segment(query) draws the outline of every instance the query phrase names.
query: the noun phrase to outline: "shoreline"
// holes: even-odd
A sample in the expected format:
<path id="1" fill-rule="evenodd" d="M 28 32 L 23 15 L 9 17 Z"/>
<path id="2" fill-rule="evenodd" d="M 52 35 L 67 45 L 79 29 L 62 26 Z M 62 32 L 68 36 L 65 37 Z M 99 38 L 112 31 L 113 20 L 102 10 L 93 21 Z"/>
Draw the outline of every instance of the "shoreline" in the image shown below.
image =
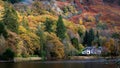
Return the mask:
<path id="1" fill-rule="evenodd" d="M 71 56 L 70 59 L 73 60 L 79 60 L 84 59 L 82 60 L 89 59 L 111 59 L 120 58 L 120 56 L 116 57 L 109 57 L 111 56 L 107 57 L 97 56 Z"/>
<path id="2" fill-rule="evenodd" d="M 97 60 L 104 59 L 105 60 L 118 59 L 120 60 L 120 56 L 112 58 L 110 57 L 105 57 L 91 56 L 72 56 L 68 59 L 60 59 L 61 60 Z M 23 62 L 36 61 L 42 61 L 42 58 L 40 57 L 29 57 L 25 58 L 21 57 L 16 57 L 12 60 L 4 61 L 5 60 L 0 60 L 0 62 L 7 62 L 5 63 L 10 62 L 16 62 L 14 63 L 19 62 Z M 44 60 L 47 61 L 59 61 L 59 59 L 58 59 L 56 60 Z"/>
<path id="3" fill-rule="evenodd" d="M 43 59 L 40 57 L 30 57 L 24 58 L 20 57 L 16 57 L 15 59 L 14 57 L 14 62 L 19 62 L 32 61 L 41 61 Z"/>
<path id="4" fill-rule="evenodd" d="M 5 63 L 10 62 L 21 62 L 34 61 L 41 61 L 43 59 L 40 57 L 29 57 L 25 58 L 21 57 L 16 57 L 12 60 L 0 60 L 0 62 L 7 62 Z"/>

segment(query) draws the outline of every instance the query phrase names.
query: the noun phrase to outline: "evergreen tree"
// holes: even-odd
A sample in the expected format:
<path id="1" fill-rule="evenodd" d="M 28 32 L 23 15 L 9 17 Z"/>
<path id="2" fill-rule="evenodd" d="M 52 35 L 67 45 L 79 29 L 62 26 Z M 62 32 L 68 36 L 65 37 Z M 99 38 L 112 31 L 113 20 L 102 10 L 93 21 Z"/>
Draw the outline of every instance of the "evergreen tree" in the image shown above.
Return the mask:
<path id="1" fill-rule="evenodd" d="M 89 31 L 88 44 L 88 46 L 91 46 L 92 44 L 92 42 L 94 39 L 95 38 L 94 31 L 95 30 L 91 29 Z"/>
<path id="2" fill-rule="evenodd" d="M 75 48 L 79 50 L 79 43 L 77 38 L 72 38 L 71 41 Z"/>
<path id="3" fill-rule="evenodd" d="M 8 29 L 12 31 L 17 33 L 18 31 L 18 17 L 17 13 L 13 7 L 7 3 L 6 3 L 4 7 L 5 9 L 3 18 L 2 22 L 6 25 Z"/>
<path id="4" fill-rule="evenodd" d="M 87 32 L 86 30 L 85 35 L 83 39 L 83 45 L 88 44 L 88 30 Z"/>
<path id="5" fill-rule="evenodd" d="M 94 41 L 95 36 L 94 31 L 93 29 L 90 29 L 88 33 L 86 30 L 85 35 L 83 39 L 83 45 L 87 44 L 85 45 L 90 46 L 91 46 L 93 41 Z"/>
<path id="6" fill-rule="evenodd" d="M 13 60 L 15 56 L 15 53 L 9 48 L 7 49 L 6 50 L 2 55 L 2 59 L 5 60 Z"/>
<path id="7" fill-rule="evenodd" d="M 98 39 L 97 42 L 98 46 L 100 46 L 100 42 L 99 33 L 97 30 L 96 38 Z"/>
<path id="8" fill-rule="evenodd" d="M 8 34 L 6 30 L 5 26 L 1 21 L 0 24 L 0 35 L 3 35 L 6 39 L 8 36 Z"/>
<path id="9" fill-rule="evenodd" d="M 43 60 L 44 59 L 45 59 L 46 54 L 45 45 L 46 41 L 45 43 L 45 38 L 43 30 L 42 31 L 40 26 L 38 26 L 37 31 L 38 32 L 36 32 L 40 39 L 40 45 L 39 56 L 41 56 Z"/>
<path id="10" fill-rule="evenodd" d="M 45 31 L 49 32 L 53 32 L 52 25 L 53 27 L 53 21 L 48 18 L 46 18 L 46 20 L 44 24 L 45 26 Z"/>
<path id="11" fill-rule="evenodd" d="M 97 30 L 96 37 L 99 38 L 99 32 Z"/>
<path id="12" fill-rule="evenodd" d="M 93 45 L 101 46 L 99 45 L 101 45 L 100 42 L 101 41 L 99 37 L 99 33 L 98 30 L 93 41 Z"/>
<path id="13" fill-rule="evenodd" d="M 62 19 L 62 16 L 60 14 L 58 21 L 57 21 L 56 34 L 60 39 L 61 41 L 66 37 L 65 33 L 66 35 L 66 28 Z"/>
<path id="14" fill-rule="evenodd" d="M 83 35 L 83 33 L 79 28 L 78 33 L 81 38 Z"/>

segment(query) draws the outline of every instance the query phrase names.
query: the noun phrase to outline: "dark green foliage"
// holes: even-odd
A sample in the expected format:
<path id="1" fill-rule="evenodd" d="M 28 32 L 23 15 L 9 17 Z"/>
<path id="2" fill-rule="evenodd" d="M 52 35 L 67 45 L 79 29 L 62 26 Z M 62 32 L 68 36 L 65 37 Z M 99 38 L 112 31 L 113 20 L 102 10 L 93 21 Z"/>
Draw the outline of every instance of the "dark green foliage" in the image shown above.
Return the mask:
<path id="1" fill-rule="evenodd" d="M 6 39 L 8 36 L 8 34 L 4 24 L 0 22 L 0 35 L 3 35 Z"/>
<path id="2" fill-rule="evenodd" d="M 17 3 L 21 1 L 24 1 L 22 0 L 2 0 L 5 1 L 12 3 L 12 4 Z"/>
<path id="3" fill-rule="evenodd" d="M 99 37 L 99 33 L 98 30 L 93 41 L 93 45 L 101 46 L 100 40 L 101 41 Z"/>
<path id="4" fill-rule="evenodd" d="M 99 36 L 100 38 L 99 33 L 97 30 L 96 39 L 97 37 L 97 42 L 98 46 L 102 46 L 100 44 L 100 40 Z"/>
<path id="5" fill-rule="evenodd" d="M 54 22 L 48 18 L 46 18 L 46 21 L 44 23 L 45 27 L 45 31 L 49 32 L 53 32 L 53 29 L 52 29 Z"/>
<path id="6" fill-rule="evenodd" d="M 104 23 L 98 23 L 96 27 L 98 28 L 96 29 L 102 29 L 103 30 L 108 28 L 106 24 Z"/>
<path id="7" fill-rule="evenodd" d="M 5 60 L 13 60 L 15 55 L 15 54 L 12 50 L 8 48 L 9 49 L 5 49 L 7 50 L 2 54 L 2 59 Z"/>
<path id="8" fill-rule="evenodd" d="M 83 45 L 87 44 L 87 46 L 91 46 L 92 45 L 92 41 L 94 41 L 95 37 L 94 30 L 92 29 L 90 29 L 88 33 L 86 30 L 85 35 L 83 39 Z"/>
<path id="9" fill-rule="evenodd" d="M 13 7 L 7 3 L 6 3 L 4 7 L 5 9 L 3 18 L 2 22 L 6 25 L 8 29 L 12 31 L 17 33 L 18 31 L 18 17 L 17 13 Z"/>
<path id="10" fill-rule="evenodd" d="M 120 33 L 114 33 L 113 32 L 112 37 L 116 39 L 120 39 Z"/>
<path id="11" fill-rule="evenodd" d="M 68 12 L 68 8 L 66 7 L 64 7 L 63 10 L 64 13 L 67 13 Z"/>
<path id="12" fill-rule="evenodd" d="M 71 41 L 75 48 L 79 50 L 79 43 L 77 38 L 72 38 Z"/>
<path id="13" fill-rule="evenodd" d="M 54 52 L 50 52 L 51 57 L 57 57 L 57 54 Z"/>
<path id="14" fill-rule="evenodd" d="M 80 37 L 83 36 L 83 30 L 82 32 L 79 28 L 78 33 Z"/>
<path id="15" fill-rule="evenodd" d="M 95 38 L 94 31 L 95 30 L 91 29 L 89 31 L 88 44 L 88 46 L 91 46 L 92 44 L 92 42 L 94 39 Z"/>
<path id="16" fill-rule="evenodd" d="M 99 38 L 99 32 L 97 30 L 96 37 Z"/>
<path id="17" fill-rule="evenodd" d="M 46 43 L 44 33 L 40 26 L 38 26 L 36 34 L 39 36 L 40 40 L 40 49 L 38 49 L 36 50 L 40 52 L 38 52 L 39 56 L 41 56 L 44 60 L 44 58 L 46 55 L 46 48 L 45 50 L 46 46 L 45 48 Z"/>
<path id="18" fill-rule="evenodd" d="M 56 34 L 60 39 L 61 40 L 62 40 L 66 37 L 65 33 L 66 35 L 66 28 L 62 19 L 62 16 L 60 14 L 58 21 L 57 21 Z"/>
<path id="19" fill-rule="evenodd" d="M 88 34 L 88 30 L 87 32 L 86 30 L 85 35 L 83 39 L 83 45 L 88 44 L 88 36 L 89 38 Z"/>

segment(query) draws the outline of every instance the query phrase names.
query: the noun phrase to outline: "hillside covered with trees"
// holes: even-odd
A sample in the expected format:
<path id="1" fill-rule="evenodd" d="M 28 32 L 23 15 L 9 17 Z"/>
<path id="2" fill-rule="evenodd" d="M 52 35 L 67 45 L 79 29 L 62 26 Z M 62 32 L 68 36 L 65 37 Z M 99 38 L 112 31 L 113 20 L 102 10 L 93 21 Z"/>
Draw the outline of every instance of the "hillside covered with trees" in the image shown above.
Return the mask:
<path id="1" fill-rule="evenodd" d="M 102 51 L 100 55 L 101 56 L 119 56 L 120 54 L 120 32 L 119 28 L 120 24 L 120 16 L 118 8 L 120 7 L 119 4 L 120 2 L 112 2 L 110 0 L 106 0 L 102 2 L 100 1 L 102 0 L 79 0 L 81 1 L 75 0 L 64 0 L 66 1 L 58 0 L 33 0 L 35 1 L 29 0 L 0 0 L 0 60 L 10 60 L 14 58 L 15 57 L 29 57 L 33 56 L 42 57 L 42 59 L 64 59 L 69 57 L 70 56 L 78 56 L 82 55 L 82 51 L 87 47 L 94 47 L 99 48 L 97 47 L 102 47 Z M 103 7 L 108 9 L 104 9 L 100 7 Z M 115 10 L 111 10 L 111 8 L 113 9 Z"/>

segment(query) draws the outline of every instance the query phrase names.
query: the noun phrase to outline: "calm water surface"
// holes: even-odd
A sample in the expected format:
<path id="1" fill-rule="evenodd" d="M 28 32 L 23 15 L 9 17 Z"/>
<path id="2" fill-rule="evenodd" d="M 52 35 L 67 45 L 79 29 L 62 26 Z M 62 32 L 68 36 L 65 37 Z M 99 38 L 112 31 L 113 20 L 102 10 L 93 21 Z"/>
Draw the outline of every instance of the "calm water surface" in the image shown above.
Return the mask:
<path id="1" fill-rule="evenodd" d="M 92 60 L 80 61 L 81 60 L 77 61 L 73 60 L 75 61 L 47 61 L 41 62 L 43 61 L 31 62 L 25 62 L 11 63 L 0 63 L 0 68 L 120 68 L 120 65 L 119 64 L 115 64 L 114 61 L 108 61 L 110 62 L 101 60 L 94 60 L 96 61 Z"/>

